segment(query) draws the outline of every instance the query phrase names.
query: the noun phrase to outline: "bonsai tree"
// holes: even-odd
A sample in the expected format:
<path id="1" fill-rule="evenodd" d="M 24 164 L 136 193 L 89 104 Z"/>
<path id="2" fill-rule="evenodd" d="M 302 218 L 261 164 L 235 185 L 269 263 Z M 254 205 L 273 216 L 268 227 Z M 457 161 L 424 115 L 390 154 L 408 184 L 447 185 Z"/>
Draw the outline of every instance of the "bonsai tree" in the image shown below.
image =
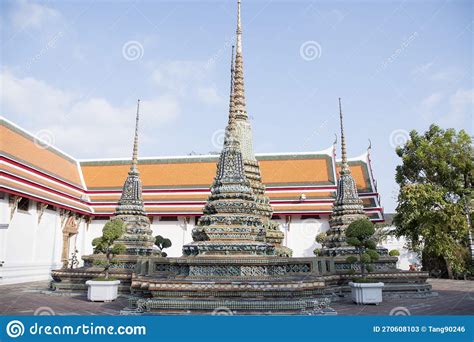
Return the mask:
<path id="1" fill-rule="evenodd" d="M 327 239 L 327 234 L 326 232 L 322 232 L 318 234 L 315 239 L 316 242 L 322 245 L 324 245 L 324 244 Z M 313 250 L 313 254 L 318 256 L 322 254 L 322 249 L 320 248 L 316 248 Z"/>
<path id="2" fill-rule="evenodd" d="M 163 251 L 163 250 L 172 246 L 172 243 L 170 239 L 162 237 L 163 236 L 159 235 L 155 237 L 155 245 L 157 246 L 162 257 L 166 257 L 168 253 L 164 252 Z"/>
<path id="3" fill-rule="evenodd" d="M 356 248 L 357 256 L 349 256 L 346 260 L 350 264 L 359 263 L 363 278 L 366 272 L 372 272 L 373 268 L 371 264 L 379 259 L 379 255 L 376 250 L 376 244 L 373 239 L 375 231 L 373 224 L 367 219 L 360 219 L 351 223 L 346 230 L 346 242 L 350 245 Z"/>
<path id="4" fill-rule="evenodd" d="M 394 249 L 389 251 L 389 255 L 395 257 L 400 256 L 400 252 L 398 250 Z"/>
<path id="5" fill-rule="evenodd" d="M 125 252 L 126 248 L 124 244 L 114 242 L 118 239 L 123 235 L 125 231 L 125 227 L 124 222 L 120 219 L 115 218 L 107 222 L 104 227 L 102 231 L 102 236 L 94 239 L 92 242 L 93 247 L 96 254 L 101 253 L 105 254 L 106 258 L 106 263 L 104 267 L 105 276 L 105 280 L 109 280 L 109 271 L 114 261 L 114 257 Z"/>

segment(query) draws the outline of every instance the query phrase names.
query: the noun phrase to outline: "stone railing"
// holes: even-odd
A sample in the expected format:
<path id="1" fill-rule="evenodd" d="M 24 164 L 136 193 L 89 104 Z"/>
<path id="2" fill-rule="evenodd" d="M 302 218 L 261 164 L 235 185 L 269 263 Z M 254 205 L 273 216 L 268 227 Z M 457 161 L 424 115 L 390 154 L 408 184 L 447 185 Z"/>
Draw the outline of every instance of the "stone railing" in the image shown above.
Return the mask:
<path id="1" fill-rule="evenodd" d="M 333 258 L 320 257 L 306 258 L 247 257 L 235 258 L 218 257 L 204 258 L 172 258 L 150 257 L 139 259 L 135 270 L 137 275 L 145 275 L 155 277 L 172 276 L 195 277 L 266 277 L 304 275 L 310 275 L 314 276 L 335 274 L 335 266 Z"/>

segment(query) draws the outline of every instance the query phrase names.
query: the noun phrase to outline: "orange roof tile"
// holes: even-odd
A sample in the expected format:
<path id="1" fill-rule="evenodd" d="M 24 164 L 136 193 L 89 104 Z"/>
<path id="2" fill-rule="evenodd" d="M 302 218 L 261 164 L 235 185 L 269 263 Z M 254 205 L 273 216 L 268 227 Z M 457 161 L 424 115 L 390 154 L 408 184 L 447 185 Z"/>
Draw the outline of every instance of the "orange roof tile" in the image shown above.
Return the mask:
<path id="1" fill-rule="evenodd" d="M 52 148 L 41 147 L 39 144 L 35 144 L 34 139 L 29 135 L 14 126 L 3 120 L 1 120 L 0 130 L 0 134 L 2 141 L 0 153 L 41 170 L 46 173 L 67 181 L 76 185 L 80 186 L 81 182 L 78 168 L 76 161 L 72 160 L 67 156 Z"/>

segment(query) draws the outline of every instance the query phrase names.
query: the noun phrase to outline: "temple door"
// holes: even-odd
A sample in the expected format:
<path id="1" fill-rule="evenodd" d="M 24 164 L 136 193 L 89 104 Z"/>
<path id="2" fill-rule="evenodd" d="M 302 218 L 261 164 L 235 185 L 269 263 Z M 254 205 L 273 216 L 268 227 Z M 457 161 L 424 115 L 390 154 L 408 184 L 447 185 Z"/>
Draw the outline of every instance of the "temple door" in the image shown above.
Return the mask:
<path id="1" fill-rule="evenodd" d="M 70 255 L 75 249 L 76 236 L 78 232 L 78 225 L 77 221 L 74 216 L 70 216 L 67 220 L 64 226 L 63 231 L 63 244 L 62 255 L 61 259 L 63 263 L 63 267 L 68 267 L 68 262 L 70 258 Z"/>

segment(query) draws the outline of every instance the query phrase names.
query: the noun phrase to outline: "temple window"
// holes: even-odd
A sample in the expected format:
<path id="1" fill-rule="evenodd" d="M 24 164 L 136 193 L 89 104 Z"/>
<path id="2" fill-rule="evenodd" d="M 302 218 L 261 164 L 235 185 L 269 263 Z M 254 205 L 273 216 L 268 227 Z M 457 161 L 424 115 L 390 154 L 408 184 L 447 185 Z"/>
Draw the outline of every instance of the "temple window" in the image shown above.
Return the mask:
<path id="1" fill-rule="evenodd" d="M 160 221 L 165 221 L 169 222 L 171 221 L 175 222 L 173 221 L 178 221 L 178 217 L 176 216 L 161 216 L 160 219 Z"/>
<path id="2" fill-rule="evenodd" d="M 305 215 L 301 217 L 302 220 L 309 219 L 318 219 L 318 220 L 322 218 L 318 215 Z"/>
<path id="3" fill-rule="evenodd" d="M 20 211 L 28 212 L 29 208 L 29 206 L 30 200 L 27 198 L 21 198 L 18 203 L 18 205 L 17 210 Z"/>

